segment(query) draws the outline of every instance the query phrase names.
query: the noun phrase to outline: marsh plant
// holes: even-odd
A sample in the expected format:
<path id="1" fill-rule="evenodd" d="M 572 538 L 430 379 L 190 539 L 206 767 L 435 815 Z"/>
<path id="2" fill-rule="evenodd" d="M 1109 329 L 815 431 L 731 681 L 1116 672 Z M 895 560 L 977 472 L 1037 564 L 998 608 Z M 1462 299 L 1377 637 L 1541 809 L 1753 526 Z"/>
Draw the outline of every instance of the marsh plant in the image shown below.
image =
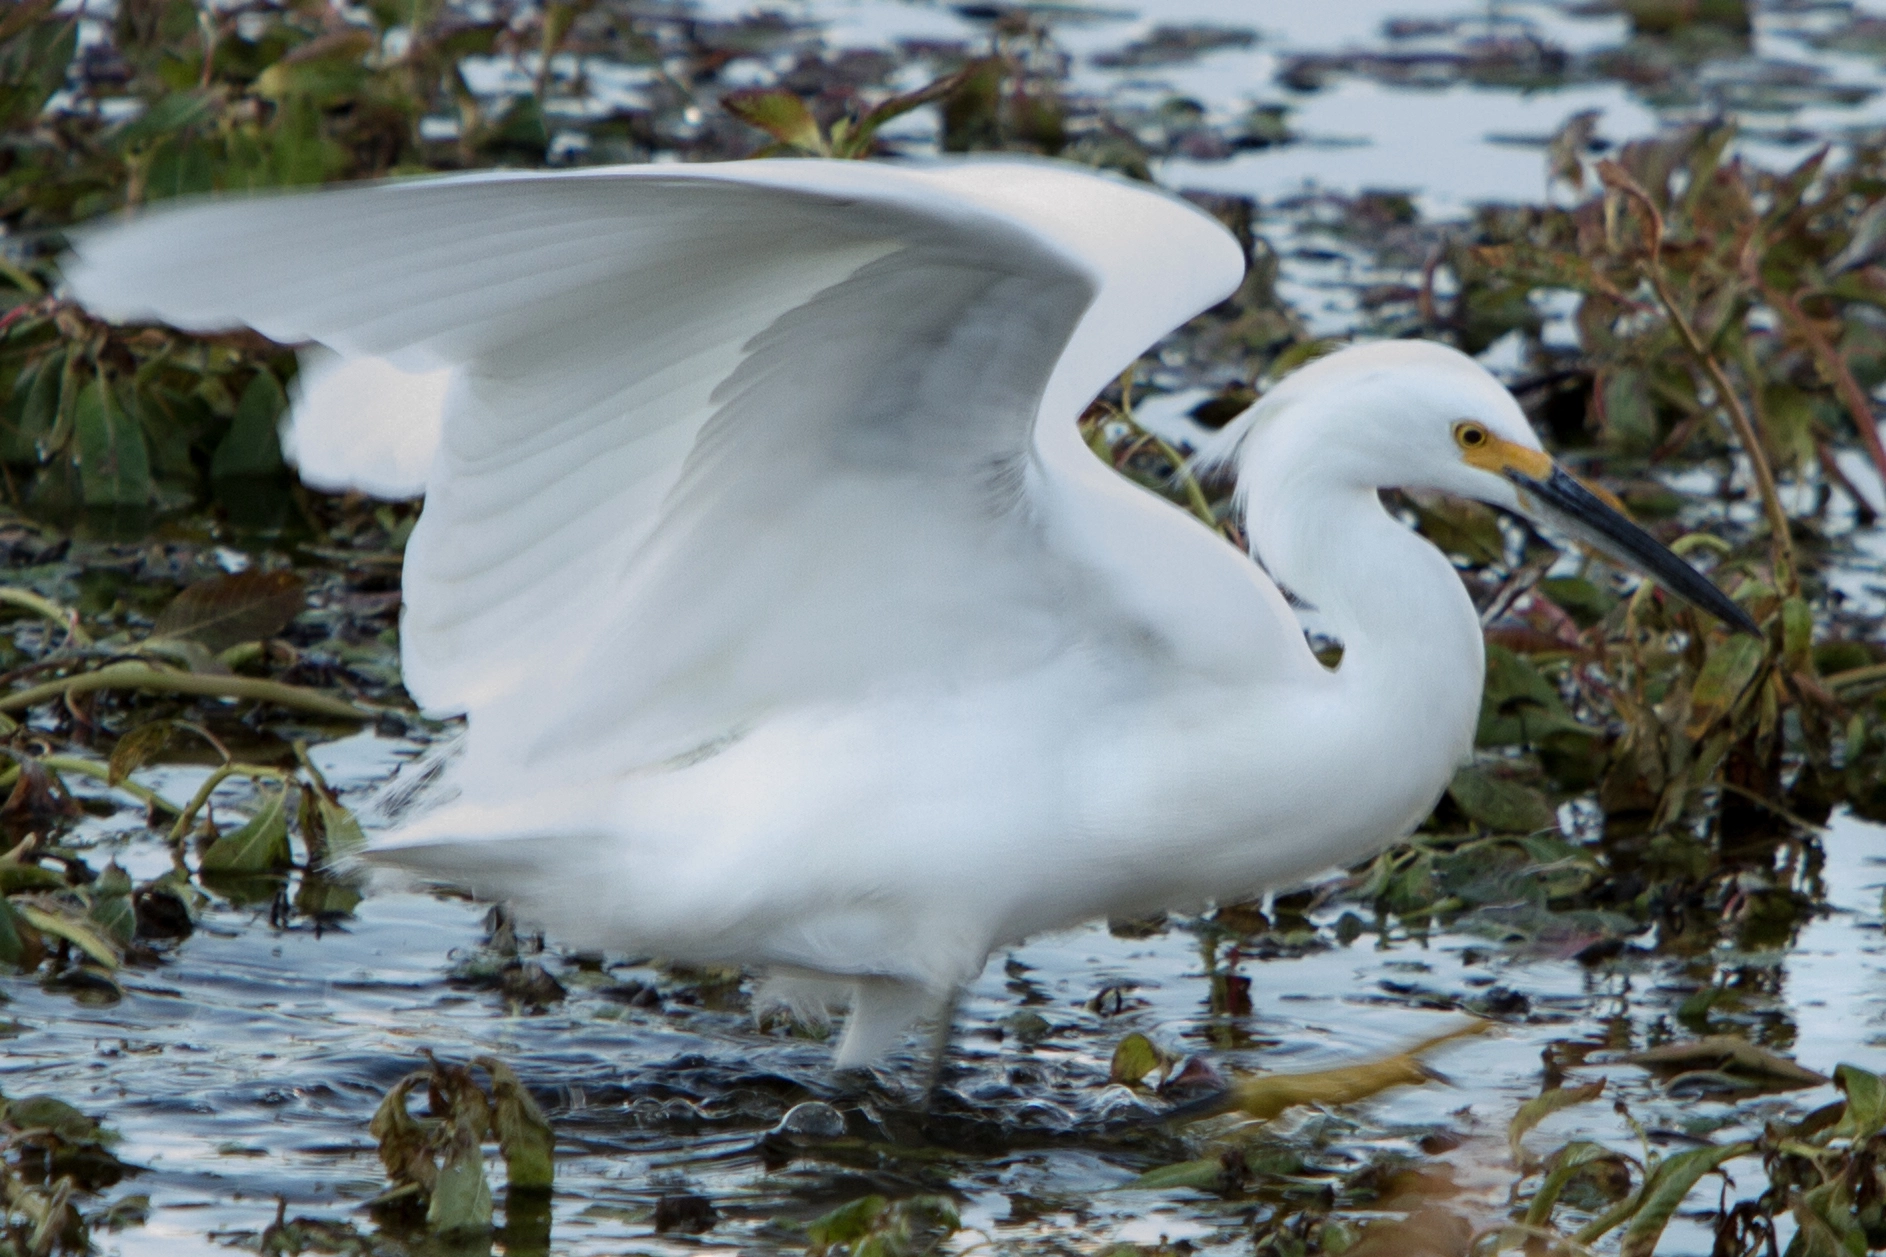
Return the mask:
<path id="1" fill-rule="evenodd" d="M 248 906 L 279 928 L 343 928 L 362 893 L 335 860 L 363 842 L 359 823 L 309 760 L 307 746 L 365 727 L 426 733 L 396 681 L 398 570 L 417 507 L 311 493 L 285 468 L 277 432 L 296 367 L 291 345 L 98 322 L 58 297 L 58 257 L 72 228 L 168 198 L 501 165 L 898 152 L 889 124 L 931 109 L 938 148 L 1034 151 L 1150 178 L 1155 156 L 1290 143 L 1285 109 L 1259 109 L 1224 136 L 1181 108 L 1136 115 L 1073 92 L 1052 30 L 1023 8 L 992 15 L 983 46 L 913 52 L 931 78 L 913 90 L 892 60 L 828 54 L 776 15 L 722 22 L 604 2 L 517 5 L 243 3 L 119 0 L 106 38 L 79 43 L 80 14 L 51 0 L 23 0 L 0 14 L 0 616 L 0 966 L 90 1003 L 121 999 L 123 973 L 176 957 L 208 905 Z M 1873 399 L 1886 377 L 1886 143 L 1859 140 L 1774 171 L 1740 158 L 1732 122 L 1686 126 L 1597 157 L 1588 118 L 1574 118 L 1549 146 L 1553 202 L 1483 207 L 1462 223 L 1422 224 L 1406 199 L 1372 194 L 1318 205 L 1319 226 L 1400 278 L 1364 294 L 1360 331 L 1519 347 L 1514 387 L 1557 452 L 1722 583 L 1763 629 L 1742 637 L 1481 506 L 1404 494 L 1395 508 L 1454 557 L 1484 612 L 1489 661 L 1476 755 L 1418 834 L 1335 882 L 1193 920 L 1229 1049 L 1253 960 L 1449 929 L 1515 955 L 1574 955 L 1594 969 L 1629 951 L 1704 965 L 1715 948 L 1782 949 L 1822 904 L 1820 829 L 1837 810 L 1886 821 L 1886 658 L 1874 619 L 1831 580 L 1881 506 L 1855 481 L 1886 470 Z M 1533 1128 L 1552 1113 L 1610 1101 L 1604 1082 L 1570 1082 L 1556 1066 L 1506 1128 L 1509 1204 L 1492 1220 L 1451 1212 L 1420 1159 L 1341 1166 L 1320 1159 L 1334 1107 L 1434 1076 L 1415 1049 L 1278 1092 L 1135 1034 L 1117 1044 L 1109 1086 L 1176 1121 L 1079 1132 L 1139 1167 L 1138 1190 L 1203 1192 L 1250 1203 L 1258 1253 L 1649 1252 L 1703 1179 L 1741 1169 L 1713 1214 L 1716 1257 L 1823 1257 L 1886 1249 L 1880 1078 L 1848 1062 L 1823 1077 L 1756 1038 L 1725 986 L 1706 984 L 1671 1050 L 1618 1058 L 1683 1087 L 1749 1092 L 1835 1083 L 1842 1099 L 1731 1142 L 1627 1150 L 1581 1139 L 1542 1149 Z M 371 1125 L 391 1185 L 375 1206 L 389 1236 L 492 1231 L 485 1147 L 495 1140 L 510 1177 L 507 1252 L 547 1244 L 550 1123 L 503 1062 L 431 1063 L 391 1088 Z M 1082 426 L 1095 455 L 1239 541 L 1224 491 L 1136 421 L 1135 404 L 1182 385 L 1212 390 L 1192 418 L 1217 427 L 1323 346 L 1279 295 L 1265 212 L 1238 197 L 1198 196 L 1244 243 L 1252 264 L 1244 289 L 1178 334 L 1092 407 Z M 54 1098 L 0 1101 L 5 1252 L 82 1251 L 88 1232 L 137 1222 L 138 1196 L 102 1197 L 125 1173 L 98 1122 Z M 964 1240 L 946 1176 L 914 1172 L 786 1231 L 813 1253 L 921 1253 Z M 69 840 L 86 813 L 80 779 L 139 807 L 172 867 L 141 882 Z M 1744 5 L 1628 5 L 1640 55 L 1697 55 L 1747 37 Z M 501 989 L 512 1011 L 540 1009 L 564 989 L 508 935 L 461 965 L 461 980 Z M 285 1211 L 255 1242 L 266 1251 L 370 1251 L 361 1231 Z M 611 996 L 636 1007 L 733 998 L 739 976 L 672 973 Z M 850 1134 L 783 1134 L 760 1150 L 893 1165 L 904 1151 Z M 639 89 L 606 109 L 579 109 L 585 56 L 633 68 Z M 1141 65 L 1225 45 L 1225 32 L 1165 28 L 1119 54 Z M 1497 1021 L 1525 1016 L 1525 996 L 1497 987 L 1447 1006 Z M 192 798 L 144 785 L 154 767 L 207 768 Z M 709 1229 L 715 1211 L 676 1194 L 659 1229 Z M 1055 1033 L 1040 1015 L 1017 1013 L 1016 1039 Z M 473 87 L 497 63 L 522 69 L 498 91 Z"/>

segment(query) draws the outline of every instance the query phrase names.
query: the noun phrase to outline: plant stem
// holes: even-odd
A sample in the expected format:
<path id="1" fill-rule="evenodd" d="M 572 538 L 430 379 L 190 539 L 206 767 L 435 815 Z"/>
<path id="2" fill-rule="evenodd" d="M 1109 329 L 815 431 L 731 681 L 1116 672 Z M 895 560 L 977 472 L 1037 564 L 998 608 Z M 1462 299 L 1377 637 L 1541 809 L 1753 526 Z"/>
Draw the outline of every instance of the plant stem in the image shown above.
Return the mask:
<path id="1" fill-rule="evenodd" d="M 68 641 L 83 646 L 90 646 L 92 642 L 79 623 L 77 613 L 30 591 L 10 586 L 0 586 L 0 604 L 10 604 L 32 612 L 63 627 L 68 635 Z"/>
<path id="2" fill-rule="evenodd" d="M 1685 347 L 1708 376 L 1750 462 L 1771 529 L 1773 556 L 1778 585 L 1787 596 L 1798 593 L 1799 587 L 1790 528 L 1760 434 L 1730 382 L 1722 366 L 1683 313 L 1669 287 L 1661 262 L 1665 231 L 1662 214 L 1650 194 L 1617 162 L 1606 160 L 1597 164 L 1597 172 L 1604 187 L 1636 202 L 1646 216 L 1648 233 L 1641 265 L 1644 274 Z"/>
<path id="3" fill-rule="evenodd" d="M 1837 690 L 1864 685 L 1875 682 L 1886 682 L 1886 664 L 1874 664 L 1832 674 L 1821 678 L 1821 684 L 1830 689 Z"/>
<path id="4" fill-rule="evenodd" d="M 1653 257 L 1646 262 L 1645 272 L 1666 313 L 1689 352 L 1708 376 L 1721 404 L 1727 412 L 1754 473 L 1765 513 L 1770 524 L 1777 583 L 1785 594 L 1798 594 L 1799 586 L 1789 522 L 1779 497 L 1778 488 L 1761 437 L 1720 362 L 1702 341 L 1681 310 L 1667 284 L 1659 260 Z"/>
<path id="5" fill-rule="evenodd" d="M 1807 346 L 1824 376 L 1829 380 L 1849 411 L 1861 440 L 1882 480 L 1886 484 L 1886 446 L 1881 439 L 1869 399 L 1836 349 L 1800 307 L 1796 299 L 1783 294 L 1764 284 L 1760 287 L 1763 297 L 1784 319 Z"/>
<path id="6" fill-rule="evenodd" d="M 61 772 L 72 772 L 105 782 L 110 786 L 109 768 L 105 765 L 74 757 L 56 756 L 41 756 L 39 761 L 42 766 Z M 174 816 L 183 810 L 149 788 L 126 779 L 112 786 L 140 800 L 150 807 Z"/>
<path id="7" fill-rule="evenodd" d="M 1200 484 L 1192 472 L 1189 461 L 1162 438 L 1144 428 L 1137 419 L 1133 408 L 1132 391 L 1136 378 L 1137 362 L 1124 371 L 1119 378 L 1121 393 L 1121 412 L 1124 418 L 1159 450 L 1175 469 L 1174 476 L 1182 489 L 1191 512 L 1215 532 L 1221 531 L 1221 527 Z"/>
<path id="8" fill-rule="evenodd" d="M 351 703 L 304 688 L 261 679 L 207 675 L 158 669 L 144 663 L 127 661 L 21 690 L 0 698 L 0 712 L 24 710 L 54 698 L 116 688 L 209 697 L 250 699 L 319 715 L 352 720 L 369 720 L 373 713 Z"/>
<path id="9" fill-rule="evenodd" d="M 168 837 L 169 842 L 173 848 L 177 847 L 188 833 L 190 825 L 216 788 L 231 776 L 244 776 L 256 779 L 286 781 L 292 774 L 281 769 L 235 763 L 225 763 L 210 773 L 186 806 L 180 810 Z"/>

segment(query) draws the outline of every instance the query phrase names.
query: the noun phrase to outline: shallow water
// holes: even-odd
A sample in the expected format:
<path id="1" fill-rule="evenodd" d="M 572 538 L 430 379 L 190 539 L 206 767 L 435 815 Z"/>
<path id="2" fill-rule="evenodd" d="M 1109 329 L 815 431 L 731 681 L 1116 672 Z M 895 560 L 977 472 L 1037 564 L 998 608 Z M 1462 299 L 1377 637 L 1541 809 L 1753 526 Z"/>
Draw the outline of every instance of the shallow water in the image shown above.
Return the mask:
<path id="1" fill-rule="evenodd" d="M 0 979 L 10 1029 L 0 1091 L 63 1097 L 123 1134 L 119 1156 L 142 1169 L 106 1195 L 150 1194 L 148 1224 L 96 1237 L 104 1252 L 167 1254 L 254 1240 L 278 1210 L 374 1225 L 360 1207 L 385 1185 L 366 1126 L 383 1093 L 431 1051 L 452 1062 L 488 1053 L 508 1061 L 546 1105 L 561 1141 L 548 1240 L 568 1254 L 801 1249 L 798 1224 L 869 1191 L 956 1195 L 966 1223 L 1009 1245 L 1065 1250 L 1183 1238 L 1206 1252 L 1244 1252 L 1267 1203 L 1190 1190 L 1125 1191 L 1138 1173 L 1194 1154 L 1181 1137 L 1127 1120 L 1155 1103 L 1106 1085 L 1110 1053 L 1130 1031 L 1228 1068 L 1308 1070 L 1383 1052 L 1457 1023 L 1461 1006 L 1494 1011 L 1499 1030 L 1446 1048 L 1433 1062 L 1451 1081 L 1280 1122 L 1273 1141 L 1306 1149 L 1311 1164 L 1277 1189 L 1315 1191 L 1364 1161 L 1403 1159 L 1450 1167 L 1421 1190 L 1485 1222 L 1503 1216 L 1511 1181 L 1505 1123 L 1539 1088 L 1544 1055 L 1562 1063 L 1570 1082 L 1610 1079 L 1606 1100 L 1553 1117 L 1530 1140 L 1541 1151 L 1579 1134 L 1637 1152 L 1615 1098 L 1666 1148 L 1703 1135 L 1719 1140 L 1834 1099 L 1828 1088 L 1728 1101 L 1679 1095 L 1605 1054 L 1709 1031 L 1734 1030 L 1824 1072 L 1840 1061 L 1886 1072 L 1886 978 L 1882 978 L 1880 890 L 1886 831 L 1838 817 L 1824 840 L 1829 909 L 1785 951 L 1662 957 L 1647 936 L 1598 965 L 1473 935 L 1369 930 L 1345 945 L 1331 941 L 1340 904 L 1318 913 L 1319 943 L 1304 952 L 1206 965 L 1199 928 L 1183 917 L 1144 938 L 1117 937 L 1098 924 L 999 954 L 959 1007 L 952 1055 L 930 1109 L 910 1099 L 924 1067 L 915 1039 L 872 1087 L 842 1092 L 829 1073 L 829 1045 L 752 1017 L 753 983 L 708 985 L 624 958 L 537 957 L 570 992 L 540 1014 L 513 1011 L 492 988 L 451 982 L 455 965 L 481 955 L 487 908 L 451 895 L 381 885 L 340 926 L 279 928 L 264 906 L 210 908 L 195 935 L 155 967 L 127 970 L 122 1000 L 92 1004 L 24 978 Z M 1320 331 L 1351 327 L 1366 263 L 1277 207 L 1309 184 L 1336 191 L 1406 189 L 1432 217 L 1485 200 L 1547 197 L 1541 141 L 1578 109 L 1602 109 L 1599 133 L 1614 143 L 1696 115 L 1790 63 L 1818 66 L 1811 88 L 1751 116 L 1749 150 L 1769 161 L 1801 155 L 1815 136 L 1886 121 L 1879 60 L 1812 47 L 1816 36 L 1886 3 L 1764 9 L 1751 57 L 1717 59 L 1698 71 L 1702 97 L 1671 100 L 1591 75 L 1559 87 L 1495 88 L 1451 80 L 1412 84 L 1346 71 L 1307 94 L 1279 86 L 1277 72 L 1293 54 L 1457 49 L 1491 19 L 1585 58 L 1625 42 L 1624 22 L 1543 0 L 1483 6 L 1436 0 L 1169 0 L 1136 13 L 1112 4 L 1054 24 L 1081 89 L 1151 103 L 1178 92 L 1223 119 L 1258 103 L 1285 102 L 1298 142 L 1215 160 L 1168 158 L 1156 171 L 1168 186 L 1254 194 L 1284 258 L 1283 289 Z M 987 38 L 983 25 L 947 7 L 885 0 L 821 0 L 785 9 L 822 23 L 830 47 Z M 1251 26 L 1261 38 L 1175 65 L 1112 70 L 1094 61 L 1166 22 Z M 314 749 L 329 780 L 358 797 L 419 745 L 365 733 Z M 137 813 L 123 809 L 79 829 L 142 881 L 170 861 Z M 761 1147 L 762 1138 L 796 1102 L 827 1099 L 846 1113 L 846 1139 Z M 1853 538 L 1858 558 L 1833 584 L 1876 610 L 1886 529 Z M 702 1236 L 655 1233 L 656 1201 L 690 1193 L 708 1198 L 720 1220 Z M 188 796 L 202 770 L 170 766 L 137 777 L 172 798 Z M 1660 1252 L 1706 1253 L 1708 1229 L 1679 1216 Z M 1463 19 L 1438 35 L 1389 39 L 1388 18 Z M 633 93 L 642 71 L 588 66 L 598 92 Z M 1227 978 L 1249 978 L 1249 1011 L 1214 1012 Z M 543 1235 L 515 1218 L 506 1249 L 531 1252 Z M 1421 1153 L 1418 1141 L 1440 1129 L 1461 1139 L 1449 1152 Z M 1715 984 L 1734 993 L 1696 1013 L 1694 996 Z M 898 132 L 921 148 L 927 124 L 920 113 Z M 1758 1167 L 1732 1165 L 1747 1192 L 1760 1182 Z M 731 15 L 746 5 L 712 0 L 703 9 Z M 1690 1205 L 1714 1205 L 1716 1187 L 1705 1184 Z M 78 794 L 123 803 L 79 782 Z"/>
<path id="2" fill-rule="evenodd" d="M 1629 42 L 1629 24 L 1622 15 L 1563 0 L 1346 0 L 1318 5 L 1282 0 L 1163 0 L 1156 4 L 1043 5 L 1036 8 L 1070 57 L 1074 86 L 1116 99 L 1190 98 L 1221 119 L 1263 103 L 1286 104 L 1297 143 L 1239 153 L 1225 160 L 1170 159 L 1156 170 L 1167 186 L 1242 193 L 1268 202 L 1310 186 L 1342 192 L 1387 188 L 1413 193 L 1428 216 L 1453 215 L 1483 200 L 1534 201 L 1549 196 L 1541 150 L 1545 138 L 1579 110 L 1600 110 L 1598 136 L 1615 143 L 1649 134 L 1664 123 L 1707 118 L 1727 107 L 1740 110 L 1753 137 L 1749 150 L 1772 163 L 1804 156 L 1822 138 L 1886 122 L 1886 73 L 1879 59 L 1816 45 L 1827 33 L 1886 11 L 1883 1 L 1760 6 L 1747 55 L 1712 57 L 1687 75 L 1683 91 L 1621 81 L 1586 63 Z M 1333 73 L 1318 91 L 1294 90 L 1278 81 L 1280 68 L 1299 55 L 1372 54 L 1405 62 L 1460 53 L 1476 39 L 1530 39 L 1573 59 L 1568 73 L 1523 79 L 1508 87 L 1478 86 L 1442 65 L 1397 71 L 1387 82 L 1363 73 Z M 905 40 L 958 41 L 974 47 L 988 38 L 974 7 L 895 0 L 792 0 L 761 6 L 820 26 L 828 47 L 895 47 Z M 1107 56 L 1159 28 L 1196 26 L 1247 29 L 1258 37 L 1247 47 L 1224 47 L 1173 63 L 1110 68 Z M 701 11 L 729 18 L 755 8 L 742 0 L 704 0 Z M 922 135 L 934 122 L 918 114 L 898 124 L 898 135 Z M 1790 90 L 1756 90 L 1783 81 Z"/>
<path id="3" fill-rule="evenodd" d="M 1672 960 L 1635 947 L 1598 966 L 1504 950 L 1477 936 L 1373 933 L 1298 955 L 1219 967 L 1250 980 L 1248 1013 L 1215 1014 L 1198 934 L 1181 918 L 1148 938 L 1116 938 L 1100 925 L 1038 939 L 995 958 L 960 1006 L 953 1051 L 931 1113 L 897 1097 L 918 1085 L 923 1047 L 915 1038 L 864 1096 L 834 1092 L 827 1045 L 756 1025 L 745 1004 L 752 984 L 698 1005 L 674 977 L 615 959 L 595 968 L 545 955 L 570 997 L 538 1016 L 507 1012 L 495 991 L 454 988 L 447 970 L 481 944 L 485 908 L 448 895 L 381 888 L 342 929 L 272 928 L 264 910 L 216 907 L 165 964 L 126 971 L 124 999 L 93 1007 L 20 978 L 3 983 L 13 1028 L 0 1086 L 9 1096 L 56 1093 L 123 1133 L 119 1156 L 143 1169 L 116 1191 L 150 1194 L 150 1223 L 100 1238 L 106 1252 L 182 1252 L 211 1234 L 235 1242 L 266 1227 L 283 1198 L 291 1215 L 354 1219 L 384 1184 L 366 1125 L 382 1094 L 429 1050 L 452 1062 L 488 1053 L 509 1061 L 546 1105 L 561 1141 L 551 1228 L 555 1252 L 767 1250 L 803 1244 L 787 1227 L 868 1191 L 943 1190 L 961 1199 L 965 1221 L 1006 1243 L 1188 1240 L 1206 1251 L 1241 1251 L 1254 1205 L 1197 1191 L 1122 1191 L 1138 1172 L 1188 1155 L 1169 1135 L 1123 1128 L 1119 1119 L 1158 1105 L 1106 1085 L 1113 1046 L 1134 1030 L 1179 1053 L 1207 1052 L 1221 1068 L 1306 1070 L 1381 1053 L 1459 1022 L 1451 1007 L 1473 1004 L 1500 1012 L 1497 1032 L 1445 1048 L 1432 1061 L 1451 1080 L 1278 1126 L 1316 1148 L 1308 1174 L 1392 1156 L 1421 1160 L 1415 1141 L 1439 1129 L 1462 1137 L 1459 1147 L 1427 1160 L 1430 1176 L 1451 1174 L 1450 1207 L 1493 1221 L 1511 1181 L 1504 1127 L 1518 1105 L 1539 1091 L 1542 1052 L 1566 1062 L 1572 1084 L 1604 1078 L 1656 1140 L 1729 1139 L 1781 1111 L 1801 1113 L 1836 1098 L 1830 1087 L 1730 1102 L 1671 1097 L 1641 1068 L 1602 1063 L 1603 1053 L 1730 1027 L 1825 1072 L 1840 1061 L 1886 1071 L 1886 976 L 1880 918 L 1886 831 L 1839 818 L 1824 837 L 1829 908 L 1788 951 Z M 852 1139 L 768 1159 L 757 1143 L 794 1103 L 818 1096 L 846 1110 Z M 385 774 L 411 745 L 366 734 L 321 748 L 316 760 L 339 788 L 359 790 Z M 1578 1135 L 1636 1152 L 1637 1140 L 1607 1105 L 1593 1104 L 1553 1117 L 1531 1140 L 1543 1150 Z M 705 1237 L 654 1234 L 656 1200 L 687 1192 L 707 1197 L 720 1219 Z M 160 871 L 167 858 L 150 837 L 112 838 L 109 817 L 92 826 L 135 876 Z M 1737 1004 L 1700 1026 L 1678 1006 L 1712 981 L 1746 987 Z M 1707 1252 L 1707 1230 L 1679 1218 L 1661 1252 Z M 640 1007 L 610 998 L 638 980 L 663 991 L 663 1007 Z M 147 774 L 165 792 L 190 785 L 185 769 Z"/>

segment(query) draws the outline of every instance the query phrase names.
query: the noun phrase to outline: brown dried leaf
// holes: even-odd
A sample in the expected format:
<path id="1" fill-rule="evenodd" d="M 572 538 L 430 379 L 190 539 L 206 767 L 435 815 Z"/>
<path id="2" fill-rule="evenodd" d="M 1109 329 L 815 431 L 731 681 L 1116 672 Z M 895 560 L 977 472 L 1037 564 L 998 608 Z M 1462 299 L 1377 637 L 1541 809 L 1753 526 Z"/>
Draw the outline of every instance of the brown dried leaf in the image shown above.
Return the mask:
<path id="1" fill-rule="evenodd" d="M 1793 1061 L 1732 1035 L 1715 1035 L 1687 1042 L 1667 1044 L 1628 1055 L 1623 1060 L 1660 1072 L 1686 1072 L 1696 1070 L 1712 1070 L 1797 1086 L 1817 1086 L 1830 1082 L 1828 1078 Z"/>
<path id="2" fill-rule="evenodd" d="M 1293 1107 L 1304 1105 L 1337 1105 L 1359 1101 L 1400 1085 L 1420 1085 L 1440 1077 L 1418 1059 L 1420 1055 L 1455 1039 L 1485 1031 L 1491 1023 L 1473 1022 L 1455 1031 L 1412 1045 L 1400 1052 L 1379 1059 L 1318 1071 L 1239 1078 L 1228 1089 L 1233 1107 L 1251 1117 L 1266 1121 Z"/>
<path id="3" fill-rule="evenodd" d="M 426 1080 L 426 1074 L 415 1073 L 403 1079 L 391 1089 L 371 1119 L 368 1132 L 377 1142 L 379 1154 L 390 1180 L 397 1186 L 412 1184 L 429 1194 L 437 1179 L 438 1169 L 431 1150 L 431 1130 L 410 1114 L 407 1098 L 415 1087 Z"/>
<path id="4" fill-rule="evenodd" d="M 492 1121 L 507 1168 L 507 1185 L 512 1190 L 549 1190 L 553 1181 L 553 1132 L 542 1110 L 510 1069 L 495 1058 L 483 1057 L 475 1061 L 490 1074 L 492 1090 Z"/>
<path id="5" fill-rule="evenodd" d="M 157 618 L 150 633 L 151 639 L 174 638 L 195 641 L 214 652 L 272 636 L 288 625 L 305 606 L 305 587 L 300 578 L 290 571 L 247 571 L 196 582 L 179 593 Z"/>

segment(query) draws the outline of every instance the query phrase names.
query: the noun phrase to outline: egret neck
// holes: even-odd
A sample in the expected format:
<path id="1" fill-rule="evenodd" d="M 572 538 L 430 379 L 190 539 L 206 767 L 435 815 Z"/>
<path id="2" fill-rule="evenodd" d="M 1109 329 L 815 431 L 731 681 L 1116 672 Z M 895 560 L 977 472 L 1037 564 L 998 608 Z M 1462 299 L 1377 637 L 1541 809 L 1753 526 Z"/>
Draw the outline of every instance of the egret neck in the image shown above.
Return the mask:
<path id="1" fill-rule="evenodd" d="M 1484 645 L 1478 616 L 1456 570 L 1441 552 L 1388 513 L 1375 486 L 1336 463 L 1274 457 L 1261 444 L 1244 458 L 1239 488 L 1252 552 L 1280 585 L 1314 609 L 1344 648 L 1334 679 L 1338 697 L 1324 709 L 1343 724 L 1344 758 L 1382 786 L 1392 779 L 1402 788 L 1382 791 L 1384 832 L 1405 832 L 1419 822 L 1457 766 L 1470 756 L 1484 676 Z"/>

